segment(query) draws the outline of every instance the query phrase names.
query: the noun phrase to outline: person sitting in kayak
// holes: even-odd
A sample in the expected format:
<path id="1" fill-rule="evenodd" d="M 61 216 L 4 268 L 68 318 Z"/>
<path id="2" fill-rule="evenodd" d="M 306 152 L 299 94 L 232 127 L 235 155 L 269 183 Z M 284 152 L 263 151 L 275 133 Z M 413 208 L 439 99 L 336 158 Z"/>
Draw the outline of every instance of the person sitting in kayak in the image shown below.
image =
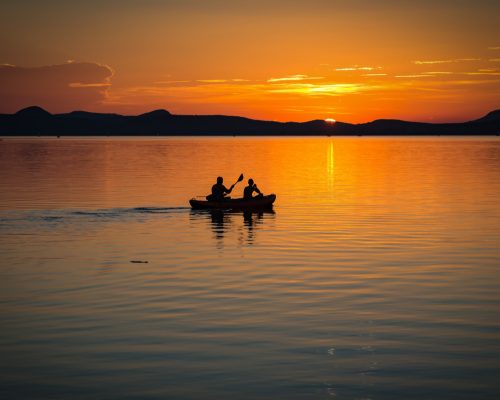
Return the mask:
<path id="1" fill-rule="evenodd" d="M 213 185 L 211 191 L 213 192 L 205 198 L 210 201 L 215 201 L 222 200 L 226 199 L 225 195 L 231 193 L 235 185 L 235 184 L 231 185 L 229 189 L 227 188 L 223 185 L 223 178 L 219 176 L 218 178 L 217 176 L 217 183 Z"/>
<path id="2" fill-rule="evenodd" d="M 264 197 L 262 193 L 257 187 L 252 178 L 248 180 L 248 184 L 249 185 L 244 188 L 244 199 L 248 199 Z M 254 197 L 253 194 L 254 192 L 258 193 L 258 195 Z"/>

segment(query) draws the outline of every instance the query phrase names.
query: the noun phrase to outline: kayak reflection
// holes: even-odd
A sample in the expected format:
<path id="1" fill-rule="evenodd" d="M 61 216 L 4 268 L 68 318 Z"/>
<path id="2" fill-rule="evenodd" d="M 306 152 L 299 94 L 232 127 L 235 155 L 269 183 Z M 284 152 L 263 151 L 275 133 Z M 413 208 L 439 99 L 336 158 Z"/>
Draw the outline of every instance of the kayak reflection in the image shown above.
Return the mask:
<path id="1" fill-rule="evenodd" d="M 275 211 L 272 209 L 264 209 L 262 210 L 228 211 L 226 210 L 191 210 L 191 217 L 205 219 L 209 224 L 215 239 L 220 242 L 226 237 L 231 238 L 236 238 L 239 244 L 252 244 L 255 238 L 255 232 L 261 228 L 265 221 L 275 217 Z"/>

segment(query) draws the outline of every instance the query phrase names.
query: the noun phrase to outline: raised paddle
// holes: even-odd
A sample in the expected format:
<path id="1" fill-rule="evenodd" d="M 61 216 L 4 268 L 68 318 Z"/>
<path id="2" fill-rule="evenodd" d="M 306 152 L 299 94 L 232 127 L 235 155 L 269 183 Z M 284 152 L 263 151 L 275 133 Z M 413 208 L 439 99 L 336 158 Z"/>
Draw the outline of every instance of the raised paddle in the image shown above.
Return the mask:
<path id="1" fill-rule="evenodd" d="M 244 178 L 243 174 L 240 174 L 240 175 L 236 182 L 231 186 L 233 187 L 239 182 L 241 182 Z"/>

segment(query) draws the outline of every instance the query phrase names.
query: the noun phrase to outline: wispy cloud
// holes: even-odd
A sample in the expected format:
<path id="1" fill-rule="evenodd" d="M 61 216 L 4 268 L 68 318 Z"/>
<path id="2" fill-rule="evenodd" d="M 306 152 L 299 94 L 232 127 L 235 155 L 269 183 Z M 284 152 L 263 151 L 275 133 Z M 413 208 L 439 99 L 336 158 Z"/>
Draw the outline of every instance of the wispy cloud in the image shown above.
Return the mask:
<path id="1" fill-rule="evenodd" d="M 360 66 L 356 65 L 355 66 L 338 68 L 334 69 L 337 71 L 368 71 L 379 70 L 382 68 L 380 67 Z"/>
<path id="2" fill-rule="evenodd" d="M 68 84 L 68 87 L 73 88 L 105 88 L 111 86 L 111 84 L 110 82 L 100 83 L 86 83 L 74 82 Z"/>
<path id="3" fill-rule="evenodd" d="M 473 75 L 471 76 L 478 75 L 491 75 L 495 76 L 500 75 L 500 70 L 490 69 L 481 69 L 475 72 L 468 72 L 464 74 L 469 75 Z"/>
<path id="4" fill-rule="evenodd" d="M 209 79 L 187 80 L 167 80 L 157 81 L 153 82 L 153 85 L 180 86 L 196 86 L 202 84 L 211 84 L 234 83 L 246 83 L 251 81 L 247 79 L 235 78 L 233 79 Z"/>
<path id="5" fill-rule="evenodd" d="M 465 79 L 462 79 L 458 80 L 454 80 L 449 82 L 449 84 L 460 85 L 489 85 L 493 83 L 500 83 L 500 80 L 493 80 L 481 79 L 483 80 L 477 79 L 471 79 L 469 80 Z"/>
<path id="6" fill-rule="evenodd" d="M 361 76 L 369 77 L 386 76 L 388 75 L 385 73 L 370 73 L 368 74 L 362 74 Z"/>
<path id="7" fill-rule="evenodd" d="M 419 65 L 434 64 L 455 63 L 466 62 L 477 61 L 481 61 L 481 59 L 477 58 L 462 58 L 460 59 L 439 60 L 419 60 L 413 61 L 413 63 Z"/>
<path id="8" fill-rule="evenodd" d="M 500 50 L 500 46 L 491 46 L 487 48 L 490 50 Z"/>
<path id="9" fill-rule="evenodd" d="M 346 94 L 353 94 L 375 89 L 377 87 L 368 85 L 355 83 L 329 84 L 305 84 L 289 84 L 275 85 L 267 90 L 269 93 L 280 93 L 297 94 L 315 96 L 336 96 Z"/>
<path id="10" fill-rule="evenodd" d="M 490 59 L 487 61 L 494 62 L 500 62 L 500 58 L 495 58 L 497 59 Z"/>
<path id="11" fill-rule="evenodd" d="M 325 79 L 325 77 L 317 77 L 300 74 L 289 76 L 278 78 L 271 78 L 267 80 L 267 82 L 272 83 L 277 82 L 294 81 L 315 80 L 321 79 Z"/>
<path id="12" fill-rule="evenodd" d="M 167 85 L 171 84 L 188 83 L 193 82 L 189 80 L 169 80 L 167 81 L 156 81 L 152 83 L 157 84 L 163 84 Z"/>
<path id="13" fill-rule="evenodd" d="M 202 83 L 224 83 L 229 81 L 226 79 L 200 79 L 196 81 Z"/>
<path id="14" fill-rule="evenodd" d="M 396 75 L 395 78 L 420 78 L 431 77 L 435 75 L 425 74 L 411 74 L 407 75 Z"/>
<path id="15" fill-rule="evenodd" d="M 128 104 L 147 104 L 156 103 L 163 104 L 167 103 L 186 104 L 201 103 L 206 104 L 233 103 L 243 101 L 255 101 L 256 98 L 262 100 L 262 94 L 269 85 L 264 83 L 247 82 L 227 80 L 224 82 L 213 82 L 213 79 L 202 79 L 198 80 L 193 80 L 183 84 L 162 85 L 156 84 L 118 89 L 113 90 L 113 100 L 106 103 L 113 103 L 121 105 Z"/>

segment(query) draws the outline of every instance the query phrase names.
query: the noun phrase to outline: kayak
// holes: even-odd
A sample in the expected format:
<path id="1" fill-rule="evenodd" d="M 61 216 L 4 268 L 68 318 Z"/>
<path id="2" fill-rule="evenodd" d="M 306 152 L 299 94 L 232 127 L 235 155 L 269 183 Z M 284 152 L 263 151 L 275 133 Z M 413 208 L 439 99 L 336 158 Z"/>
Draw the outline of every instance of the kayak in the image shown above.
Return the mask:
<path id="1" fill-rule="evenodd" d="M 227 210 L 231 209 L 241 210 L 262 209 L 271 208 L 276 198 L 275 193 L 260 197 L 255 197 L 251 199 L 238 198 L 236 199 L 228 199 L 213 201 L 196 199 L 194 198 L 188 201 L 193 209 L 214 209 Z"/>

